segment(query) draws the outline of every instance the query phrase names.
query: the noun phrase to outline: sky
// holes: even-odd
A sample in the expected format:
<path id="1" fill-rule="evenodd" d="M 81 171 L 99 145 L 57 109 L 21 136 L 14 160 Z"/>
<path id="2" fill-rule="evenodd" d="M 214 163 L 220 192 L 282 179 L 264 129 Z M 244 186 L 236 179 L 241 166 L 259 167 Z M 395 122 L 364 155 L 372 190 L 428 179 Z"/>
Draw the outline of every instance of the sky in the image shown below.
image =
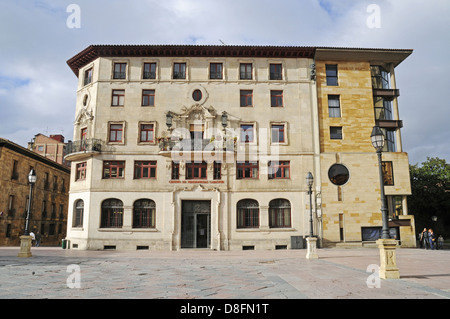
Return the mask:
<path id="1" fill-rule="evenodd" d="M 63 134 L 67 140 L 72 140 L 76 98 L 77 78 L 65 62 L 91 44 L 139 44 L 250 45 L 322 46 L 376 48 L 413 49 L 413 53 L 396 68 L 396 81 L 401 94 L 398 100 L 401 120 L 404 126 L 401 131 L 403 150 L 409 154 L 410 164 L 420 164 L 430 157 L 438 157 L 450 163 L 450 104 L 444 96 L 449 86 L 450 62 L 450 1 L 446 0 L 276 0 L 27 0 L 0 0 L 0 136 L 25 147 L 36 134 Z"/>

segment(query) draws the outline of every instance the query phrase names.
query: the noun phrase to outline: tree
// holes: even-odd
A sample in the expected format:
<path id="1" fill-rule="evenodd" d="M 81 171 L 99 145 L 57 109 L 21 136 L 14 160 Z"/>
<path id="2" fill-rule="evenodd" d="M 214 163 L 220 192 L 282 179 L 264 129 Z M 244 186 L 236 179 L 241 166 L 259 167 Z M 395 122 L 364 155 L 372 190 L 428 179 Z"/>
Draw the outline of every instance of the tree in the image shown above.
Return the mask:
<path id="1" fill-rule="evenodd" d="M 441 234 L 446 238 L 450 235 L 450 164 L 446 163 L 445 159 L 433 158 L 427 157 L 427 161 L 423 162 L 420 168 L 418 164 L 410 165 L 410 174 L 412 195 L 408 198 L 408 207 L 410 214 L 415 215 L 416 226 L 416 230 L 420 231 L 424 228 L 434 228 L 434 233 L 438 235 Z M 437 216 L 437 221 L 435 224 L 432 220 L 432 216 Z"/>

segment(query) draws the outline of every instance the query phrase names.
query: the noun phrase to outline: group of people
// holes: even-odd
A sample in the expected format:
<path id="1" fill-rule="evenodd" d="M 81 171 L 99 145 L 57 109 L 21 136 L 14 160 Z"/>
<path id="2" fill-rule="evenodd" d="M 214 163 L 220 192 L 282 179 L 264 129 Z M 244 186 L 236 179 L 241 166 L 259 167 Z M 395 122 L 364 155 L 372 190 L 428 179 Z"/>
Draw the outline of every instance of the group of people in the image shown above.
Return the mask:
<path id="1" fill-rule="evenodd" d="M 441 234 L 437 239 L 436 236 L 431 228 L 427 230 L 425 227 L 422 232 L 419 235 L 419 239 L 420 247 L 422 248 L 435 250 L 433 249 L 443 249 L 444 241 L 444 240 Z"/>
<path id="2" fill-rule="evenodd" d="M 39 247 L 40 245 L 41 239 L 41 235 L 39 231 L 35 234 L 34 233 L 32 230 L 30 233 L 30 235 L 32 239 L 32 246 L 34 245 L 35 247 Z"/>

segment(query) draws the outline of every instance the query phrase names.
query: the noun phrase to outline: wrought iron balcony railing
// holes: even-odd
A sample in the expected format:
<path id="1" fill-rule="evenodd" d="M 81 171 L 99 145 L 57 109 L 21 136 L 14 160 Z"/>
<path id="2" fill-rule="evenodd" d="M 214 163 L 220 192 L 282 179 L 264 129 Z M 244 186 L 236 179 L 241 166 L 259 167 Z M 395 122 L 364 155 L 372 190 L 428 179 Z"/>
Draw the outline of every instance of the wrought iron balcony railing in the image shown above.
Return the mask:
<path id="1" fill-rule="evenodd" d="M 65 149 L 65 160 L 74 160 L 74 157 L 79 157 L 79 155 L 96 153 L 100 153 L 102 149 L 102 142 L 100 139 L 96 139 L 92 138 L 93 139 L 85 139 L 77 141 L 70 142 L 66 144 Z"/>
<path id="2" fill-rule="evenodd" d="M 168 151 L 190 152 L 197 151 L 207 152 L 216 151 L 221 151 L 234 152 L 235 148 L 235 143 L 232 139 L 231 141 L 215 140 L 212 141 L 208 139 L 187 139 L 179 140 L 161 139 L 159 142 L 159 148 L 161 152 Z"/>

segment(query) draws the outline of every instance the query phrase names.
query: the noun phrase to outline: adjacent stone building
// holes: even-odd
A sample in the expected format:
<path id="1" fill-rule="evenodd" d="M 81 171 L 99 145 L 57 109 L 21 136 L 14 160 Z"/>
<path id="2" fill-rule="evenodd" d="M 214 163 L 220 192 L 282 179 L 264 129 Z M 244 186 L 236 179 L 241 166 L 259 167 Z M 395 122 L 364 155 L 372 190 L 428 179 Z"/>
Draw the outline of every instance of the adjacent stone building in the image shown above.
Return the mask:
<path id="1" fill-rule="evenodd" d="M 66 235 L 67 220 L 68 198 L 70 175 L 70 169 L 8 140 L 0 138 L 0 246 L 18 246 L 20 242 L 20 237 L 24 232 L 29 196 L 28 174 L 33 167 L 37 176 L 37 181 L 33 189 L 31 208 L 30 231 L 42 233 L 42 246 L 51 246 L 60 245 L 61 241 Z"/>
<path id="2" fill-rule="evenodd" d="M 72 162 L 68 222 L 68 238 L 72 249 L 162 249 L 203 248 L 221 250 L 301 248 L 310 230 L 310 202 L 305 177 L 309 171 L 315 176 L 312 198 L 314 232 L 324 245 L 371 242 L 381 225 L 380 201 L 377 157 L 370 141 L 371 128 L 377 123 L 389 131 L 399 131 L 401 124 L 397 114 L 388 119 L 374 117 L 378 114 L 377 94 L 387 94 L 392 106 L 383 108 L 398 113 L 396 89 L 381 92 L 371 84 L 378 79 L 372 69 L 381 66 L 393 75 L 393 68 L 412 52 L 407 50 L 382 50 L 318 48 L 311 47 L 142 45 L 96 45 L 87 48 L 69 60 L 68 64 L 79 79 L 73 141 L 68 145 L 65 159 Z M 395 205 L 401 202 L 400 218 L 406 218 L 406 223 L 394 224 L 403 243 L 409 243 L 410 235 L 406 229 L 414 230 L 406 209 L 406 195 L 410 193 L 407 154 L 401 152 L 401 140 L 396 140 L 396 150 L 389 149 L 386 168 L 393 168 L 395 182 L 388 194 Z M 335 82 L 326 84 L 331 73 Z"/>

